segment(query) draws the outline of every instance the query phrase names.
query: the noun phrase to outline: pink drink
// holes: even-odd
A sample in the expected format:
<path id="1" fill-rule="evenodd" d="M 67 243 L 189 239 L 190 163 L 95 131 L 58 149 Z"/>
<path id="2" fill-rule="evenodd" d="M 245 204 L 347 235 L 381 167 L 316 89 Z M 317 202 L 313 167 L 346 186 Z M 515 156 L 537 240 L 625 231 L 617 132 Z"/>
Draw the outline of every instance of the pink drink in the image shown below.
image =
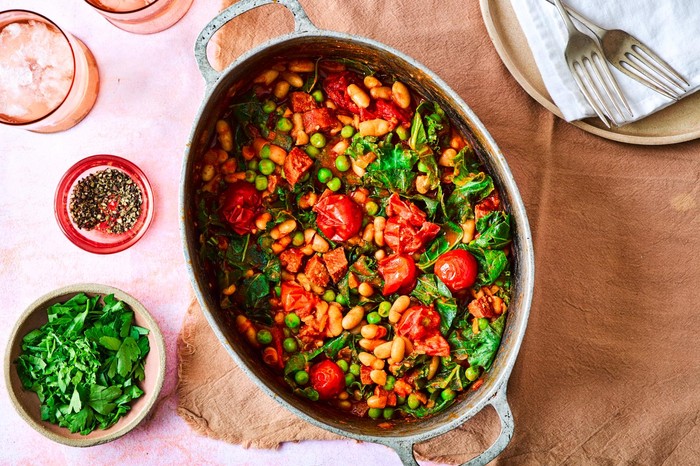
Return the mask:
<path id="1" fill-rule="evenodd" d="M 143 34 L 155 33 L 166 29 L 173 25 L 182 18 L 189 9 L 194 0 L 84 0 L 97 10 L 114 25 L 128 32 Z"/>
<path id="2" fill-rule="evenodd" d="M 85 117 L 92 107 L 96 99 L 99 79 L 97 67 L 93 56 L 83 43 L 71 35 L 64 32 L 48 19 L 32 12 L 20 10 L 0 11 L 0 123 L 38 132 L 53 132 L 65 130 L 75 125 Z"/>
<path id="3" fill-rule="evenodd" d="M 64 35 L 53 25 L 33 20 L 9 23 L 0 30 L 0 117 L 19 124 L 31 122 L 48 114 L 60 105 L 68 94 L 73 80 L 74 72 L 72 51 Z"/>

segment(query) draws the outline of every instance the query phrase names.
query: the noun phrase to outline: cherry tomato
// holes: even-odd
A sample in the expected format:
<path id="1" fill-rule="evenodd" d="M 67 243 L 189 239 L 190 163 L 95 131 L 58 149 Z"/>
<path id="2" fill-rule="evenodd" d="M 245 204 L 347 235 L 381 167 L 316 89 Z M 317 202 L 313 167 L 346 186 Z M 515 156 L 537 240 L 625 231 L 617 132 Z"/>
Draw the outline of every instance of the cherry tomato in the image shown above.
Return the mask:
<path id="1" fill-rule="evenodd" d="M 280 297 L 283 308 L 286 313 L 295 312 L 298 317 L 302 318 L 307 316 L 314 312 L 318 299 L 315 295 L 307 291 L 300 285 L 295 282 L 287 281 L 282 283 Z"/>
<path id="2" fill-rule="evenodd" d="M 222 195 L 221 200 L 221 213 L 223 217 L 231 226 L 236 233 L 243 235 L 251 232 L 254 227 L 254 220 L 260 209 L 262 200 L 261 193 L 256 189 L 254 185 L 245 181 L 237 181 L 229 186 Z"/>
<path id="3" fill-rule="evenodd" d="M 396 252 L 400 254 L 412 254 L 422 251 L 432 239 L 436 237 L 440 231 L 440 226 L 429 222 L 425 222 L 418 228 L 408 223 L 404 223 L 397 217 L 391 217 L 386 224 L 384 232 L 385 243 Z"/>
<path id="4" fill-rule="evenodd" d="M 332 194 L 325 197 L 313 207 L 313 211 L 317 213 L 317 223 L 319 228 L 327 237 L 333 241 L 346 241 L 357 234 L 360 230 L 362 225 L 363 212 L 362 208 L 348 196 L 341 194 Z"/>
<path id="5" fill-rule="evenodd" d="M 309 372 L 311 385 L 319 394 L 319 399 L 329 399 L 341 393 L 346 386 L 345 379 L 345 375 L 340 367 L 334 362 L 330 360 L 326 360 L 311 366 Z"/>
<path id="6" fill-rule="evenodd" d="M 354 72 L 347 71 L 340 72 L 329 74 L 323 83 L 323 87 L 330 100 L 331 100 L 339 107 L 355 114 L 360 114 L 360 109 L 351 99 L 347 89 L 350 84 L 355 84 L 362 87 L 362 78 Z"/>
<path id="7" fill-rule="evenodd" d="M 405 336 L 412 340 L 414 348 L 417 352 L 432 356 L 449 356 L 450 352 L 450 348 L 448 343 L 439 331 L 440 323 L 440 315 L 431 307 L 423 305 L 417 305 L 406 310 L 403 314 L 397 326 L 397 333 L 402 336 Z"/>
<path id="8" fill-rule="evenodd" d="M 412 340 L 420 340 L 425 339 L 431 336 L 437 331 L 439 332 L 440 320 L 440 315 L 431 306 L 419 305 L 408 308 L 402 315 L 397 326 L 397 331 L 401 336 L 405 336 Z"/>
<path id="9" fill-rule="evenodd" d="M 401 200 L 399 196 L 394 192 L 389 199 L 386 208 L 387 215 L 391 217 L 398 217 L 397 221 L 401 223 L 407 223 L 419 227 L 426 221 L 426 214 L 411 202 Z"/>
<path id="10" fill-rule="evenodd" d="M 443 253 L 434 264 L 434 274 L 453 292 L 459 291 L 470 287 L 475 283 L 477 274 L 477 262 L 473 255 L 466 250 L 458 249 Z"/>
<path id="11" fill-rule="evenodd" d="M 450 356 L 450 350 L 449 343 L 438 331 L 429 337 L 423 340 L 418 340 L 413 342 L 415 351 L 419 353 L 423 353 L 430 356 Z"/>
<path id="12" fill-rule="evenodd" d="M 411 256 L 395 254 L 386 257 L 378 261 L 378 270 L 385 283 L 382 293 L 385 297 L 396 292 L 403 294 L 407 294 L 411 292 L 416 284 L 416 269 L 414 260 Z"/>
<path id="13" fill-rule="evenodd" d="M 389 199 L 387 204 L 386 211 L 389 218 L 386 224 L 384 232 L 384 237 L 388 246 L 397 253 L 402 254 L 413 254 L 424 249 L 428 242 L 435 238 L 440 231 L 440 226 L 426 221 L 426 214 L 411 202 L 401 200 L 399 196 L 394 193 Z"/>

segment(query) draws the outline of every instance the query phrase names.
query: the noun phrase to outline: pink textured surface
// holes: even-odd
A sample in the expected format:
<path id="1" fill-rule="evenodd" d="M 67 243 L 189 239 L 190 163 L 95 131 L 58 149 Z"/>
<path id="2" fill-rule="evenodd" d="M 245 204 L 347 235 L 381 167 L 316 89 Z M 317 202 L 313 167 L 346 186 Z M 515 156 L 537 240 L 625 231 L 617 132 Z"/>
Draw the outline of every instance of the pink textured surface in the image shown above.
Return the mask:
<path id="1" fill-rule="evenodd" d="M 191 294 L 189 280 L 186 273 L 179 234 L 177 201 L 181 164 L 190 128 L 205 90 L 193 57 L 194 38 L 215 14 L 219 2 L 198 0 L 180 23 L 162 33 L 146 36 L 129 34 L 113 26 L 82 1 L 50 2 L 35 0 L 0 0 L 0 9 L 28 9 L 42 13 L 85 42 L 97 59 L 101 79 L 99 95 L 95 107 L 83 122 L 66 132 L 44 135 L 0 126 L 0 297 L 0 345 L 4 353 L 12 323 L 35 298 L 55 288 L 78 282 L 98 282 L 121 288 L 139 299 L 158 320 L 166 341 L 168 360 L 166 378 L 160 399 L 151 417 L 128 435 L 109 444 L 87 449 L 76 449 L 52 443 L 25 424 L 11 406 L 3 379 L 0 384 L 0 464 L 124 464 L 130 462 L 154 464 L 304 464 L 333 465 L 346 464 L 351 457 L 354 465 L 399 464 L 398 457 L 385 447 L 348 441 L 291 443 L 276 451 L 249 450 L 195 435 L 176 413 L 176 340 Z M 155 217 L 149 231 L 137 244 L 126 251 L 108 256 L 93 255 L 76 247 L 61 234 L 53 215 L 53 194 L 61 176 L 73 164 L 86 156 L 101 153 L 117 154 L 134 162 L 148 175 L 155 193 Z"/>

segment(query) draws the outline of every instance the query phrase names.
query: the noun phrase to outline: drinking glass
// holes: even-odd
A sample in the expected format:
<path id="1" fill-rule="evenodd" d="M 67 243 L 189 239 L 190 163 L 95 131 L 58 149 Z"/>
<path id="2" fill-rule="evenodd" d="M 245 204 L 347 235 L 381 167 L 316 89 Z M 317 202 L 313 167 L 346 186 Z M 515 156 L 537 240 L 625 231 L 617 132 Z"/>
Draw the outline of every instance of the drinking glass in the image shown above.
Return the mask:
<path id="1" fill-rule="evenodd" d="M 84 0 L 99 12 L 109 21 L 116 26 L 126 31 L 139 34 L 149 34 L 159 32 L 170 27 L 179 21 L 189 9 L 194 0 Z"/>
<path id="2" fill-rule="evenodd" d="M 0 123 L 42 133 L 58 132 L 72 127 L 82 120 L 93 106 L 97 96 L 99 80 L 98 69 L 93 55 L 81 41 L 61 29 L 54 23 L 44 16 L 26 10 L 10 10 L 0 12 Z"/>

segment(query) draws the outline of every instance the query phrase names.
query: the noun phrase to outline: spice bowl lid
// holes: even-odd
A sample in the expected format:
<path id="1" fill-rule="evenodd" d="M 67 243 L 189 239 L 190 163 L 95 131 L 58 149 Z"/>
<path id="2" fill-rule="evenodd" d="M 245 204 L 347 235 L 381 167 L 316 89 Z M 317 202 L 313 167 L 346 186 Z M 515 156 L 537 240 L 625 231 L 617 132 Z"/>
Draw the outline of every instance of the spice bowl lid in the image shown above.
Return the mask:
<path id="1" fill-rule="evenodd" d="M 87 157 L 78 162 L 68 169 L 61 179 L 56 190 L 54 207 L 56 219 L 60 228 L 66 237 L 75 245 L 89 252 L 100 254 L 109 254 L 122 251 L 133 245 L 144 235 L 152 220 L 154 211 L 153 193 L 149 181 L 143 172 L 133 163 L 123 158 L 112 155 L 101 154 Z M 139 189 L 141 194 L 141 205 L 140 212 L 133 226 L 121 233 L 111 233 L 99 227 L 89 230 L 79 228 L 71 213 L 71 201 L 74 190 L 80 181 L 93 174 L 103 171 L 107 169 L 115 169 L 127 175 Z"/>

